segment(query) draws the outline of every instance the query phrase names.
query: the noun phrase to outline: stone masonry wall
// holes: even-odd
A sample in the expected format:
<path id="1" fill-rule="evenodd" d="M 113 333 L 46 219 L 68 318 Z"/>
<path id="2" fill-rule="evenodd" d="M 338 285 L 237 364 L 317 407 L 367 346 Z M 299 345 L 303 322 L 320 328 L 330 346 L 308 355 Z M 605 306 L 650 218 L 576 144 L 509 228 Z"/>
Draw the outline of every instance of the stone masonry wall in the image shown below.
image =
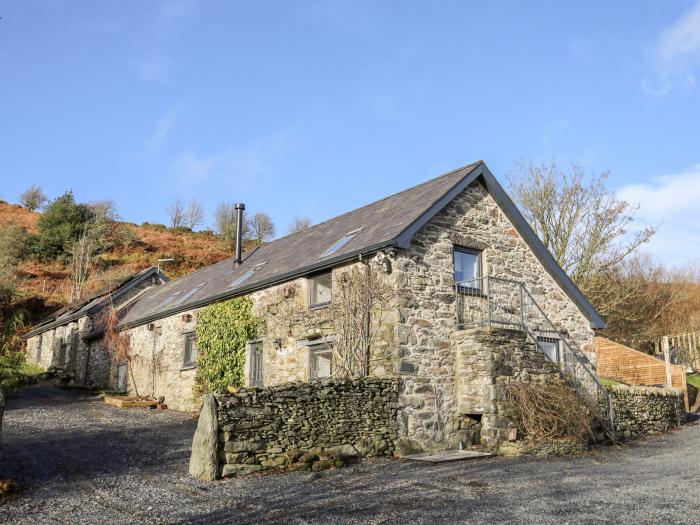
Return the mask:
<path id="1" fill-rule="evenodd" d="M 525 336 L 522 332 L 501 329 L 476 328 L 452 333 L 451 343 L 455 353 L 456 365 L 455 369 L 456 387 L 456 414 L 482 414 L 481 443 L 490 444 L 507 439 L 509 429 L 516 427 L 515 420 L 505 400 L 505 389 L 510 382 L 521 382 L 539 384 L 562 382 L 558 365 L 547 360 Z"/>
<path id="2" fill-rule="evenodd" d="M 397 378 L 368 378 L 348 380 L 319 380 L 306 383 L 294 383 L 259 389 L 246 389 L 234 395 L 214 395 L 216 418 L 212 418 L 205 406 L 194 438 L 190 473 L 201 478 L 222 477 L 241 475 L 269 468 L 285 467 L 296 470 L 326 468 L 337 465 L 344 458 L 362 456 L 393 455 L 398 431 L 397 415 L 399 382 Z M 203 439 L 204 435 L 214 437 L 212 426 L 216 426 L 216 439 Z M 205 458 L 206 469 L 198 458 Z M 210 464 L 212 460 L 217 462 L 215 468 Z M 211 447 L 216 447 L 216 454 L 212 453 Z"/>
<path id="3" fill-rule="evenodd" d="M 610 388 L 612 394 L 613 406 L 615 413 L 615 429 L 618 436 L 623 439 L 635 439 L 653 434 L 667 432 L 683 424 L 686 419 L 686 414 L 683 394 L 679 389 L 617 385 Z"/>
<path id="4" fill-rule="evenodd" d="M 583 349 L 590 349 L 593 333 L 588 320 L 548 273 L 482 185 L 476 182 L 467 188 L 417 233 L 408 252 L 397 257 L 394 267 L 398 284 L 407 294 L 400 309 L 396 340 L 399 372 L 405 380 L 400 403 L 405 407 L 402 417 L 402 435 L 411 438 L 426 448 L 443 448 L 449 445 L 450 437 L 445 431 L 445 425 L 437 415 L 438 409 L 445 413 L 455 412 L 458 402 L 456 395 L 455 354 L 451 349 L 450 336 L 455 330 L 456 309 L 453 266 L 453 250 L 456 246 L 482 250 L 482 274 L 522 281 L 556 326 L 568 332 L 571 338 Z"/>
<path id="5" fill-rule="evenodd" d="M 193 411 L 199 409 L 200 401 L 192 392 L 196 370 L 194 366 L 184 366 L 184 339 L 186 334 L 194 331 L 196 320 L 196 310 L 181 313 L 129 329 L 131 352 L 136 357 L 132 360 L 133 372 L 133 380 L 131 372 L 127 374 L 129 394 L 151 394 L 157 397 L 163 396 L 169 408 L 184 411 Z M 116 366 L 112 366 L 111 383 L 116 384 Z"/>

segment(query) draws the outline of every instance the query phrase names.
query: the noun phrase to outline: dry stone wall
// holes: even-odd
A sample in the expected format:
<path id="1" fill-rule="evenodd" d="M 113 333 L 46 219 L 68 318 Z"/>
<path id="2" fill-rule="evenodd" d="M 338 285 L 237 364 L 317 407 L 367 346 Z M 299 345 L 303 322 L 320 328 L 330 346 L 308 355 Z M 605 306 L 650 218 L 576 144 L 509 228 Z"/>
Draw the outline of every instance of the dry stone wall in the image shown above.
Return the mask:
<path id="1" fill-rule="evenodd" d="M 270 468 L 283 467 L 295 470 L 316 470 L 340 465 L 344 459 L 363 456 L 393 455 L 398 434 L 397 420 L 399 379 L 389 377 L 381 378 L 370 377 L 348 380 L 329 379 L 302 383 L 294 383 L 259 389 L 245 389 L 235 394 L 207 397 L 214 404 L 216 419 L 212 416 L 206 400 L 194 439 L 190 473 L 203 479 L 210 479 L 213 472 L 219 477 L 237 476 Z M 216 441 L 212 444 L 213 426 L 216 425 Z M 215 469 L 211 463 L 212 457 L 216 457 Z M 211 451 L 212 446 L 217 447 L 215 456 Z"/>
<path id="2" fill-rule="evenodd" d="M 617 385 L 610 388 L 612 395 L 613 406 L 615 413 L 615 431 L 619 438 L 626 439 L 635 439 L 654 434 L 666 432 L 682 425 L 686 419 L 686 414 L 683 393 L 678 389 Z"/>

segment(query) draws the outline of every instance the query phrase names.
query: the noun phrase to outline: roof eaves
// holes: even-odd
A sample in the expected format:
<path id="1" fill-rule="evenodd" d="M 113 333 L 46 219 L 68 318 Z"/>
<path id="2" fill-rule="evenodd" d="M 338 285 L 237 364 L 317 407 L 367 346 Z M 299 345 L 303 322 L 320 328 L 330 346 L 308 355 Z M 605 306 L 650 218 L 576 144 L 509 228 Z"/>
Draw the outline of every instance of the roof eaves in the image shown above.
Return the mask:
<path id="1" fill-rule="evenodd" d="M 20 337 L 25 340 L 45 332 L 56 327 L 69 323 L 86 315 L 93 314 L 104 306 L 104 300 L 86 310 L 85 304 L 66 317 L 59 317 L 49 322 L 41 324 Z M 125 280 L 125 283 L 119 288 L 115 289 L 113 293 L 118 297 L 126 291 L 130 289 L 143 279 L 157 272 L 167 283 L 168 278 L 155 267 L 150 267 L 135 274 L 132 279 Z M 88 304 L 95 299 L 95 297 L 86 303 Z"/>
<path id="2" fill-rule="evenodd" d="M 331 258 L 326 259 L 315 264 L 306 266 L 287 273 L 281 274 L 256 282 L 196 301 L 180 305 L 174 308 L 147 315 L 123 325 L 124 329 L 131 328 L 186 311 L 202 307 L 220 301 L 244 295 L 298 278 L 351 261 L 365 254 L 371 253 L 390 246 L 397 246 L 394 238 L 370 246 Z"/>

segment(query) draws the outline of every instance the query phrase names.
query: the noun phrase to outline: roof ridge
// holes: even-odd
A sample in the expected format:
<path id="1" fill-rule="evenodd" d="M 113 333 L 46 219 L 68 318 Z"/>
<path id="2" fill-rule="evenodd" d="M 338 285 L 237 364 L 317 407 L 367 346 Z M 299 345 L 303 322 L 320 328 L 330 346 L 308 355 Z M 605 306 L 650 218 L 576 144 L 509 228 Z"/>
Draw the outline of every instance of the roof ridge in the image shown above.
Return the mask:
<path id="1" fill-rule="evenodd" d="M 483 163 L 483 160 L 478 160 L 437 176 L 414 185 L 410 187 L 371 202 L 352 209 L 324 220 L 305 229 L 297 232 L 291 233 L 273 240 L 264 246 L 268 246 L 280 240 L 307 232 L 312 229 L 331 221 L 342 217 L 397 196 L 442 178 L 463 170 L 474 167 L 479 164 Z"/>

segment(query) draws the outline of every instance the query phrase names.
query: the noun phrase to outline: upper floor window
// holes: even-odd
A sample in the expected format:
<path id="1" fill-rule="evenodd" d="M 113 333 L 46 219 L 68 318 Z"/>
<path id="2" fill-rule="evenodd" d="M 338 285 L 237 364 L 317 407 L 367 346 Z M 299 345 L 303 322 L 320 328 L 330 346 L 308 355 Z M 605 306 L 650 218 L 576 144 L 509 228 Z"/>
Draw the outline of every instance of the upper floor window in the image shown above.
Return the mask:
<path id="1" fill-rule="evenodd" d="M 313 308 L 327 305 L 331 303 L 332 281 L 332 272 L 329 271 L 325 273 L 316 275 L 309 278 L 309 307 Z"/>
<path id="2" fill-rule="evenodd" d="M 195 335 L 192 331 L 184 334 L 183 367 L 194 367 L 197 355 L 197 348 Z"/>
<path id="3" fill-rule="evenodd" d="M 466 288 L 481 289 L 481 252 L 474 250 L 456 247 L 454 250 L 454 276 L 455 282 Z"/>

